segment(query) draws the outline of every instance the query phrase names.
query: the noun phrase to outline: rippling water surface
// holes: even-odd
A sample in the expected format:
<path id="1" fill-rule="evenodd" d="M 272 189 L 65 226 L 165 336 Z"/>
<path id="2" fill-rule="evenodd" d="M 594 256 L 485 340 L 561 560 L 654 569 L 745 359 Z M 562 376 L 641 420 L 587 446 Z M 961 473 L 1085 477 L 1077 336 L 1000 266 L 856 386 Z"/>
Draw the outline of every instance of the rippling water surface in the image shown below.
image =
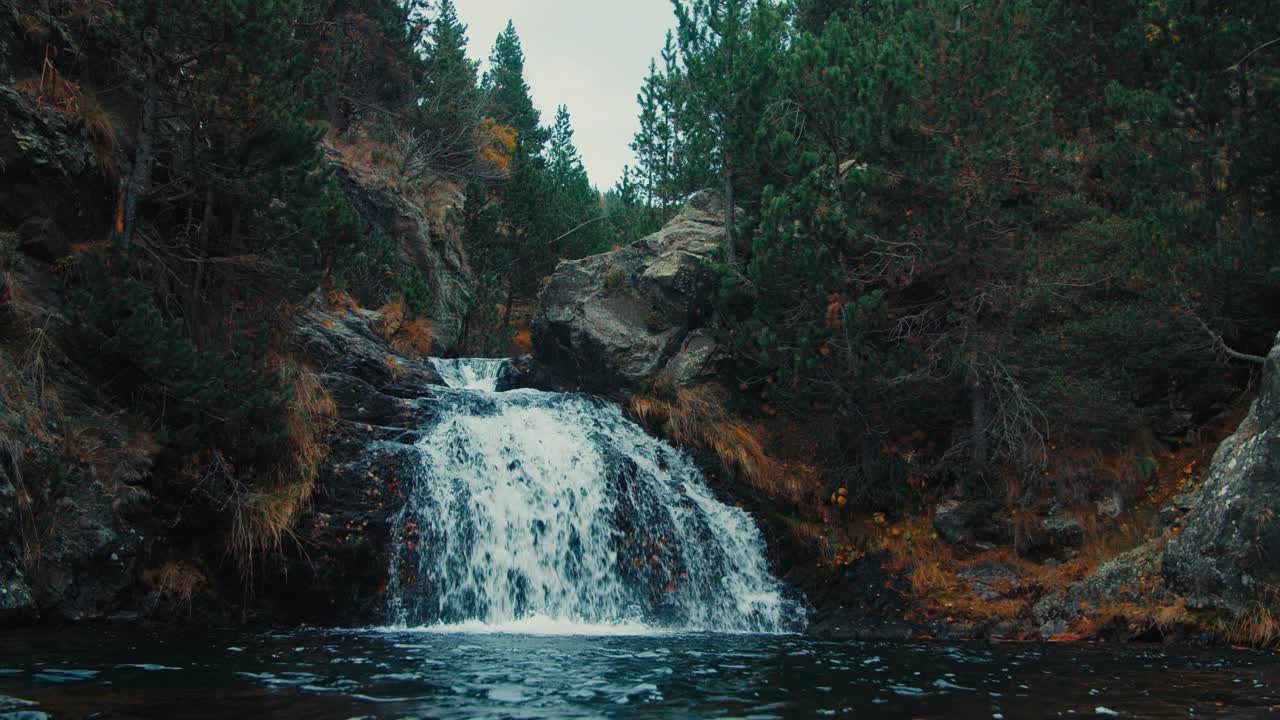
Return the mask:
<path id="1" fill-rule="evenodd" d="M 431 631 L 311 631 L 261 635 L 125 631 L 95 628 L 0 634 L 0 694 L 30 701 L 56 717 L 270 718 L 964 718 L 1115 717 L 1177 718 L 1204 717 L 1277 718 L 1280 672 L 1277 655 L 1225 650 L 1206 652 L 1102 646 L 834 643 L 793 636 L 689 634 L 647 634 L 639 627 L 571 627 L 533 620 L 502 628 L 463 626 Z"/>

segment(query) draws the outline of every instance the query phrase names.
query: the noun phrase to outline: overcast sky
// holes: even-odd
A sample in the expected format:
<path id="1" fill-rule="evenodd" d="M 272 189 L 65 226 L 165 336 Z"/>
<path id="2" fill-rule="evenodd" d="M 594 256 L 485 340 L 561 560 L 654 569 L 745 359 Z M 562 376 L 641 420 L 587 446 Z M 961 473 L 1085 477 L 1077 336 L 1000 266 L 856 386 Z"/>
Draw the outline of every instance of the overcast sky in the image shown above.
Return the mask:
<path id="1" fill-rule="evenodd" d="M 575 140 L 593 182 L 603 190 L 612 187 L 625 164 L 635 164 L 629 144 L 638 126 L 638 109 L 635 98 L 646 75 L 650 59 L 659 56 L 667 30 L 675 25 L 671 0 L 455 0 L 460 19 L 467 24 L 471 56 L 486 61 L 494 40 L 510 19 L 514 21 L 526 55 L 526 76 L 544 125 L 552 123 L 557 104 L 568 104 L 575 131 Z"/>

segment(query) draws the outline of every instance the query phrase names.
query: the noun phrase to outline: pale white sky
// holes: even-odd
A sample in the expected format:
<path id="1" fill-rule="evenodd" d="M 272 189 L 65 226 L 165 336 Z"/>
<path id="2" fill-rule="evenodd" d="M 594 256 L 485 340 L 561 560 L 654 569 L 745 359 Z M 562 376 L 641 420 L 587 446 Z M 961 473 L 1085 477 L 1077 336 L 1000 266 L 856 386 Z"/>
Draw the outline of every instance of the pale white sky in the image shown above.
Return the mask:
<path id="1" fill-rule="evenodd" d="M 486 61 L 494 40 L 510 19 L 514 21 L 526 54 L 526 78 L 545 125 L 552 123 L 557 104 L 568 105 L 575 131 L 575 141 L 593 182 L 603 191 L 613 186 L 625 164 L 635 164 L 629 144 L 638 127 L 638 107 L 635 100 L 648 69 L 649 60 L 659 55 L 667 30 L 675 25 L 671 0 L 455 0 L 460 19 L 468 25 L 469 51 L 474 58 Z"/>

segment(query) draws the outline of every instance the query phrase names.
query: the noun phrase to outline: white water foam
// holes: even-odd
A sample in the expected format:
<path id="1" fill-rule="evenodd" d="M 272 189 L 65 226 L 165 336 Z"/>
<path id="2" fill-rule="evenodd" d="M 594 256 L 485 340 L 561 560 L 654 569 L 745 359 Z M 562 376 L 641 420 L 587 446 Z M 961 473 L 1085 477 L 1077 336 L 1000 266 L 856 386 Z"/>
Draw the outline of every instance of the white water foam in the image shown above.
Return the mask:
<path id="1" fill-rule="evenodd" d="M 451 388 L 493 392 L 502 370 L 507 361 L 503 359 L 446 359 L 434 358 L 430 361 L 444 381 Z"/>
<path id="2" fill-rule="evenodd" d="M 640 621 L 609 623 L 590 623 L 567 619 L 558 619 L 543 615 L 533 615 L 522 619 L 500 623 L 490 623 L 480 620 L 470 620 L 452 624 L 432 625 L 408 628 L 396 628 L 397 632 L 436 634 L 483 635 L 495 635 L 500 634 L 542 636 L 653 636 L 670 635 L 671 631 L 652 627 Z"/>

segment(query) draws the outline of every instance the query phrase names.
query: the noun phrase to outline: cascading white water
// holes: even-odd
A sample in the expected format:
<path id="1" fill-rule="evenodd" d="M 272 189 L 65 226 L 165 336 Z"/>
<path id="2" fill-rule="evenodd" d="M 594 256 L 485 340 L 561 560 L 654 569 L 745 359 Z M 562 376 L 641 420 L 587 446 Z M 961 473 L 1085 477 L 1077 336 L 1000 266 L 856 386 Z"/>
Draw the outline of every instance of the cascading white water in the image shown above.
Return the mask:
<path id="1" fill-rule="evenodd" d="M 437 390 L 435 418 L 418 445 L 422 465 L 396 524 L 388 595 L 391 614 L 400 626 L 474 624 L 499 626 L 539 616 L 560 624 L 624 625 L 693 630 L 776 632 L 795 628 L 802 615 L 765 566 L 763 537 L 747 513 L 715 500 L 696 466 L 684 453 L 652 437 L 624 417 L 617 405 L 583 395 L 533 391 L 493 392 L 503 360 L 433 361 L 449 387 Z"/>

